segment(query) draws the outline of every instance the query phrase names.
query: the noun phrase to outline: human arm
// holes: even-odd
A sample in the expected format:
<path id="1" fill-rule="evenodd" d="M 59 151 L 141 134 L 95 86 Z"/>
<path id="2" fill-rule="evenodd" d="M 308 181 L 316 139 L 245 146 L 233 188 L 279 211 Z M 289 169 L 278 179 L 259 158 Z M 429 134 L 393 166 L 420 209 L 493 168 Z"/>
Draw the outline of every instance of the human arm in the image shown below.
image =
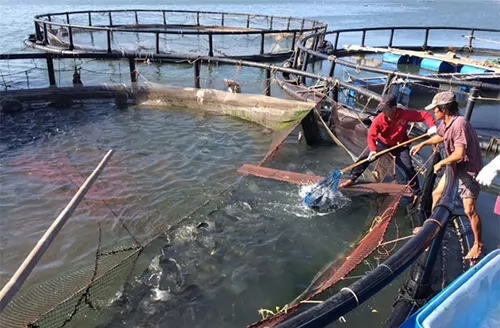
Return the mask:
<path id="1" fill-rule="evenodd" d="M 434 166 L 434 171 L 436 172 L 443 166 L 461 161 L 465 159 L 465 153 L 467 146 L 467 136 L 466 138 L 467 130 L 467 124 L 469 124 L 465 119 L 461 118 L 456 120 L 454 124 L 450 128 L 451 130 L 450 135 L 452 136 L 452 140 L 454 149 L 452 153 L 447 157 L 439 162 Z"/>
<path id="2" fill-rule="evenodd" d="M 500 155 L 498 155 L 487 165 L 481 170 L 476 178 L 477 181 L 481 184 L 486 186 L 490 186 L 493 180 L 500 171 Z"/>
<path id="3" fill-rule="evenodd" d="M 428 128 L 430 128 L 436 126 L 436 124 L 433 117 L 429 112 L 421 110 L 403 110 L 402 113 L 402 118 L 410 122 L 425 122 Z"/>
<path id="4" fill-rule="evenodd" d="M 444 139 L 443 137 L 437 134 L 435 135 L 434 135 L 430 138 L 414 146 L 410 149 L 410 155 L 412 156 L 418 153 L 421 149 L 423 147 L 427 145 L 434 145 L 442 142 Z"/>
<path id="5" fill-rule="evenodd" d="M 379 121 L 377 116 L 373 121 L 368 130 L 367 137 L 367 141 L 368 149 L 372 152 L 376 152 L 376 140 L 378 135 L 379 127 Z"/>
<path id="6" fill-rule="evenodd" d="M 461 161 L 465 158 L 465 148 L 462 144 L 462 146 L 456 146 L 453 152 L 447 157 L 439 162 L 435 165 L 434 166 L 434 173 L 438 173 L 436 172 L 442 167 L 446 165 Z"/>

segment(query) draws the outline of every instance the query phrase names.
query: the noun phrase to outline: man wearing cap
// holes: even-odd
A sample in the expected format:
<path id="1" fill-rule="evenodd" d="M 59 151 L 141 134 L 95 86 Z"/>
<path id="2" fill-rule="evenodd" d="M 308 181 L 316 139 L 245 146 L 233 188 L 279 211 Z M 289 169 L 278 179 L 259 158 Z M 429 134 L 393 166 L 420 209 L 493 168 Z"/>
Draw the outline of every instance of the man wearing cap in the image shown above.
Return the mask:
<path id="1" fill-rule="evenodd" d="M 462 199 L 465 213 L 470 220 L 472 229 L 475 239 L 474 245 L 464 259 L 476 260 L 481 254 L 483 247 L 481 236 L 481 222 L 476 210 L 476 202 L 480 189 L 479 183 L 476 181 L 476 177 L 483 167 L 481 149 L 477 135 L 471 124 L 463 117 L 459 116 L 459 109 L 453 92 L 441 92 L 435 95 L 431 104 L 425 107 L 428 110 L 433 110 L 436 119 L 442 121 L 438 127 L 436 135 L 421 143 L 411 148 L 410 154 L 415 154 L 419 152 L 424 145 L 434 145 L 443 142 L 447 157 L 443 159 L 434 166 L 434 172 L 436 173 L 443 167 L 449 164 L 456 163 L 457 174 L 459 185 L 459 194 Z M 440 198 L 445 186 L 445 179 L 444 175 L 433 192 L 433 208 Z"/>
<path id="2" fill-rule="evenodd" d="M 385 94 L 376 110 L 381 112 L 374 119 L 369 128 L 367 139 L 368 149 L 359 157 L 358 162 L 366 158 L 371 162 L 375 159 L 375 153 L 391 147 L 408 140 L 407 130 L 409 122 L 425 122 L 428 127 L 427 134 L 432 136 L 436 131 L 436 126 L 433 117 L 428 112 L 420 110 L 406 110 L 398 107 L 395 95 L 391 94 Z M 398 183 L 405 184 L 416 175 L 411 159 L 408 146 L 394 149 L 391 153 L 396 158 L 396 166 L 405 173 L 405 177 L 399 179 Z M 369 165 L 368 161 L 352 169 L 350 173 L 350 178 L 341 184 L 340 187 L 346 187 L 355 183 L 356 179 L 360 177 Z M 415 195 L 420 195 L 420 189 L 418 179 L 412 179 L 410 186 Z"/>

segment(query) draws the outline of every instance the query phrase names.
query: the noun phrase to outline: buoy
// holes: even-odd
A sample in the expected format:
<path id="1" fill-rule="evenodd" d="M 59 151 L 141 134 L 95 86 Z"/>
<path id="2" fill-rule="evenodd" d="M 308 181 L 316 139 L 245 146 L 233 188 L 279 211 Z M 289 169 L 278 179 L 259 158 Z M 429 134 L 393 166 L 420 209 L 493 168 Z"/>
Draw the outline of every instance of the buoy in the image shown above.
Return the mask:
<path id="1" fill-rule="evenodd" d="M 433 71 L 442 72 L 452 73 L 459 72 L 461 68 L 461 66 L 455 66 L 445 61 L 434 59 L 429 58 L 425 58 L 421 60 L 420 66 L 421 68 Z"/>

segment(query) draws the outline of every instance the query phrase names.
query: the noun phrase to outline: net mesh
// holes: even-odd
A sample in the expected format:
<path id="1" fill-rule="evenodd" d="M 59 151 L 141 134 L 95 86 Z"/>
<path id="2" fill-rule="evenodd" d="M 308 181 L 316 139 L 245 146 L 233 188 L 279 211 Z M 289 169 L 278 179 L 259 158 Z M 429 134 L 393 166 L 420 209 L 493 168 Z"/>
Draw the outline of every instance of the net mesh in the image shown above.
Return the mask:
<path id="1" fill-rule="evenodd" d="M 84 318 L 88 309 L 98 313 L 107 307 L 109 301 L 117 291 L 151 260 L 143 255 L 166 243 L 165 234 L 211 200 L 215 195 L 188 214 L 171 212 L 169 217 L 183 217 L 178 221 L 173 223 L 158 213 L 142 208 L 132 208 L 123 205 L 135 195 L 120 193 L 120 190 L 134 190 L 130 188 L 123 188 L 114 182 L 124 179 L 113 179 L 127 169 L 121 162 L 117 153 L 111 160 L 102 174 L 73 215 L 71 224 L 66 225 L 38 264 L 42 267 L 52 267 L 40 274 L 35 270 L 17 295 L 0 314 L 0 326 L 10 328 L 27 326 L 36 327 L 62 327 L 78 325 L 79 319 Z M 61 208 L 65 205 L 101 156 L 91 151 L 86 153 L 87 160 L 75 166 L 68 157 L 55 154 L 48 159 L 21 157 L 13 165 L 25 168 L 31 164 L 30 172 L 18 172 L 48 181 L 54 186 L 54 196 Z M 292 309 L 300 307 L 302 301 L 310 299 L 319 294 L 351 271 L 368 255 L 383 235 L 392 215 L 389 207 L 374 224 L 368 235 L 362 242 L 360 251 L 351 253 L 353 260 L 343 263 L 337 261 L 331 264 L 301 297 L 288 305 Z M 281 121 L 263 117 L 263 121 L 273 121 L 273 139 L 267 153 L 257 165 L 262 166 L 272 159 L 284 141 L 316 104 L 312 102 L 309 108 L 297 108 L 296 112 Z M 68 244 L 68 238 L 81 239 L 87 244 L 96 244 L 93 250 L 83 254 L 78 252 L 78 247 L 69 253 L 57 246 Z M 60 266 L 64 262 L 72 267 L 71 272 L 62 274 Z M 340 137 L 343 131 L 335 131 Z M 160 95 L 151 95 L 161 100 Z M 2 282 L 9 278 L 3 275 Z M 64 186 L 62 195 L 60 186 Z M 123 219 L 124 217 L 141 219 Z M 94 319 L 98 323 L 99 317 Z"/>
<path id="2" fill-rule="evenodd" d="M 123 201 L 128 197 L 116 191 L 124 189 L 122 184 L 108 182 L 117 180 L 112 177 L 120 171 L 120 163 L 113 157 L 108 164 L 109 168 L 102 173 L 103 179 L 99 180 L 92 186 L 84 199 L 73 215 L 71 223 L 64 226 L 40 260 L 37 266 L 18 293 L 8 304 L 0 315 L 0 327 L 42 326 L 59 327 L 65 326 L 75 316 L 86 308 L 96 308 L 100 306 L 99 299 L 108 288 L 117 280 L 114 276 L 128 274 L 142 246 L 144 240 L 142 236 L 152 233 L 146 230 L 141 236 L 139 227 L 130 228 L 131 222 L 125 222 L 119 214 L 123 208 Z M 54 197 L 60 198 L 61 204 L 68 199 L 84 181 L 84 175 L 64 156 L 56 155 L 44 160 L 30 156 L 21 156 L 11 163 L 23 168 L 34 179 L 38 179 L 54 185 Z M 82 242 L 96 245 L 93 251 L 81 252 Z M 73 268 L 69 273 L 62 275 L 60 266 L 63 262 Z M 44 318 L 41 323 L 33 323 L 40 317 Z M 95 161 L 99 158 L 94 154 L 90 158 Z M 27 163 L 32 163 L 32 173 Z M 60 186 L 65 186 L 62 196 Z M 117 201 L 122 197 L 121 204 Z M 2 276 L 5 281 L 7 276 Z"/>
<path id="3" fill-rule="evenodd" d="M 112 51 L 121 52 L 133 52 L 139 54 L 161 53 L 166 54 L 189 54 L 208 55 L 211 50 L 215 56 L 229 56 L 256 55 L 260 53 L 270 54 L 292 51 L 294 43 L 301 35 L 313 33 L 313 28 L 322 26 L 320 22 L 284 17 L 276 17 L 261 15 L 252 15 L 233 13 L 209 13 L 162 11 L 121 11 L 84 14 L 51 15 L 50 21 L 46 20 L 45 24 L 47 28 L 47 40 L 51 46 L 69 48 L 72 37 L 75 50 L 107 51 L 109 46 Z M 111 41 L 108 46 L 108 29 L 95 29 L 100 26 L 113 26 L 109 33 Z M 67 28 L 56 24 L 73 24 L 71 38 Z M 37 23 L 41 32 L 44 30 L 43 24 Z M 218 34 L 208 35 L 210 31 Z M 294 32 L 290 30 L 301 30 L 301 32 Z M 260 31 L 263 31 L 263 43 Z"/>
<path id="4" fill-rule="evenodd" d="M 70 224 L 66 224 L 38 263 L 39 273 L 36 268 L 17 294 L 0 314 L 0 326 L 5 328 L 24 327 L 64 327 L 77 325 L 80 319 L 85 318 L 86 311 L 93 310 L 97 315 L 94 319 L 98 325 L 100 312 L 108 306 L 108 302 L 125 283 L 132 280 L 151 259 L 141 254 L 158 253 L 158 245 L 166 245 L 165 235 L 172 229 L 178 226 L 187 218 L 214 198 L 214 193 L 202 204 L 186 215 L 180 213 L 170 212 L 169 217 L 177 216 L 182 218 L 174 222 L 163 215 L 143 208 L 134 208 L 126 205 L 133 196 L 133 186 L 124 188 L 120 184 L 127 169 L 120 159 L 120 154 L 116 154 L 111 159 L 99 178 L 91 188 L 80 205 L 72 216 Z M 22 168 L 14 174 L 28 174 L 32 179 L 47 181 L 54 186 L 53 196 L 60 202 L 54 208 L 63 208 L 82 183 L 101 155 L 93 150 L 83 151 L 83 161 L 56 153 L 49 156 L 21 155 L 11 162 L 11 166 Z M 260 163 L 263 164 L 273 156 L 282 142 L 311 110 L 303 108 L 286 120 L 275 124 L 274 138 L 268 152 Z M 70 252 L 60 245 L 75 244 L 68 242 L 72 238 L 82 243 L 95 245 L 94 250 L 79 254 L 78 246 Z M 2 285 L 6 283 L 8 276 L 2 274 Z M 63 263 L 66 267 L 71 266 L 72 270 L 64 270 L 60 268 Z M 217 194 L 219 195 L 232 186 L 229 185 Z M 128 190 L 130 194 L 121 193 L 120 190 Z M 122 179 L 114 179 L 119 175 Z"/>
<path id="5" fill-rule="evenodd" d="M 249 328 L 266 327 L 273 327 L 290 317 L 295 313 L 300 310 L 303 305 L 329 288 L 344 278 L 368 257 L 372 253 L 375 251 L 383 240 L 387 229 L 397 209 L 402 194 L 386 198 L 379 213 L 373 221 L 372 225 L 367 233 L 359 243 L 346 256 L 335 261 L 329 264 L 319 273 L 317 277 L 304 292 L 291 302 L 286 305 L 278 312 L 266 317 L 270 311 L 260 312 L 264 317 L 262 320 L 248 326 Z"/>

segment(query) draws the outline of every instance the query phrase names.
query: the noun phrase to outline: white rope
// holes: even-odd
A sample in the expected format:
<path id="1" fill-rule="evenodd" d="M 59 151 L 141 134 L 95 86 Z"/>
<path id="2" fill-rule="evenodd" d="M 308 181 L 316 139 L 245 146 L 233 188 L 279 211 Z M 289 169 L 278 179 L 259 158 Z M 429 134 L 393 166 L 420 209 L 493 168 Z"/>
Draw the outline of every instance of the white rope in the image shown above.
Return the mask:
<path id="1" fill-rule="evenodd" d="M 409 239 L 415 235 L 413 234 L 405 237 L 398 238 L 390 241 L 389 241 L 382 243 L 379 244 L 379 248 L 381 246 L 389 245 L 388 244 L 396 243 L 396 242 L 404 240 Z"/>
<path id="2" fill-rule="evenodd" d="M 359 304 L 359 300 L 357 296 L 350 288 L 346 287 L 345 287 L 341 289 L 341 291 L 346 290 L 350 292 L 354 297 L 357 303 L 356 307 L 357 306 L 359 306 L 360 302 Z"/>

